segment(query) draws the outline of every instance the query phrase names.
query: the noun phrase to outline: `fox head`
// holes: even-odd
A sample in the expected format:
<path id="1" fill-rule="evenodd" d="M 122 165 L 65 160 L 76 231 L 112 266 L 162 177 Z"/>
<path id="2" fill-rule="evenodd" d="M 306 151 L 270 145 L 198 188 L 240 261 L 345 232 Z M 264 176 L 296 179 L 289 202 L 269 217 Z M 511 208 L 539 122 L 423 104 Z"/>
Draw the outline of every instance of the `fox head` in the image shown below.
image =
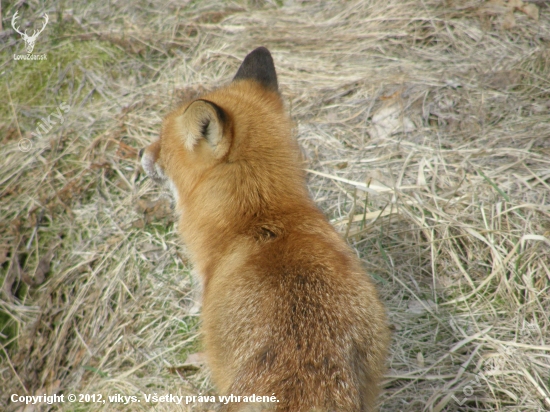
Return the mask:
<path id="1" fill-rule="evenodd" d="M 247 216 L 258 215 L 279 202 L 307 193 L 300 163 L 300 151 L 292 132 L 292 124 L 278 90 L 277 76 L 270 52 L 265 47 L 259 47 L 246 56 L 231 83 L 192 101 L 186 102 L 165 117 L 158 140 L 140 152 L 143 170 L 156 182 L 168 185 L 174 194 L 179 212 L 185 215 L 187 211 L 199 209 L 215 221 L 226 221 L 238 215 L 240 222 Z"/>

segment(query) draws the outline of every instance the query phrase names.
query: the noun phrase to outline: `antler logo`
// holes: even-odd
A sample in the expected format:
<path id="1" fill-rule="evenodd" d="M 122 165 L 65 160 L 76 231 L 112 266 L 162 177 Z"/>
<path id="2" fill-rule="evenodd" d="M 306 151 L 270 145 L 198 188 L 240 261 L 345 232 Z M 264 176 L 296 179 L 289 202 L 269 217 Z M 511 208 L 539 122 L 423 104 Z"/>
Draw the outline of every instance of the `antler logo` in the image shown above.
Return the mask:
<path id="1" fill-rule="evenodd" d="M 45 20 L 43 25 L 40 30 L 34 30 L 33 36 L 28 36 L 26 32 L 21 32 L 18 27 L 14 26 L 18 15 L 18 11 L 12 16 L 12 26 L 15 31 L 20 34 L 25 42 L 26 46 L 26 50 L 28 54 L 31 54 L 34 48 L 36 40 L 39 34 L 43 31 L 47 24 L 49 20 L 48 14 L 44 14 L 44 18 Z"/>

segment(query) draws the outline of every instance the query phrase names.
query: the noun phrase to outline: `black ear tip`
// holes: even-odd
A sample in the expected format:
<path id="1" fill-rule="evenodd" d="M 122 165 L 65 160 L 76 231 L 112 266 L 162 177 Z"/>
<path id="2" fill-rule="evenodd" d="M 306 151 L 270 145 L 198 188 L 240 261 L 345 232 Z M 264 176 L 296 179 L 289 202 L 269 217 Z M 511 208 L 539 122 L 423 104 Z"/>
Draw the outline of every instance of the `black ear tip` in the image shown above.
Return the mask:
<path id="1" fill-rule="evenodd" d="M 233 80 L 248 79 L 252 79 L 261 83 L 265 87 L 277 91 L 278 89 L 278 85 L 276 73 L 272 56 L 268 49 L 262 46 L 255 49 L 246 56 Z"/>
<path id="2" fill-rule="evenodd" d="M 269 58 L 272 60 L 271 54 L 267 48 L 262 46 L 260 46 L 249 53 L 246 57 L 247 58 L 252 55 L 262 56 L 265 58 Z"/>
<path id="3" fill-rule="evenodd" d="M 274 64 L 272 56 L 269 50 L 265 47 L 262 46 L 255 49 L 246 56 L 242 64 L 249 63 L 247 64 L 257 65 L 259 64 L 266 68 L 272 67 L 274 72 Z"/>

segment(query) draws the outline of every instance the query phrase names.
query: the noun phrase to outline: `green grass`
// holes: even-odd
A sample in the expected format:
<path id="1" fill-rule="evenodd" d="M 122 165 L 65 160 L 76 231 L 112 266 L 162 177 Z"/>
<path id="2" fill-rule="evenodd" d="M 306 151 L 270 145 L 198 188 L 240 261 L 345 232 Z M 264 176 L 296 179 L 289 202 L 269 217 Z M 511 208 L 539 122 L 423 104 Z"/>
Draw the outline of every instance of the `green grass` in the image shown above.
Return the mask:
<path id="1" fill-rule="evenodd" d="M 14 105 L 18 112 L 33 107 L 41 107 L 40 112 L 28 117 L 21 116 L 18 120 L 23 131 L 34 131 L 41 117 L 49 115 L 57 106 L 63 102 L 75 105 L 75 92 L 79 86 L 84 85 L 77 95 L 83 100 L 93 89 L 93 84 L 85 78 L 87 72 L 107 74 L 115 78 L 119 75 L 114 69 L 124 55 L 122 51 L 106 41 L 91 40 L 76 42 L 64 42 L 47 51 L 47 60 L 36 61 L 12 60 L 0 76 L 4 87 L 3 93 L 11 95 L 11 104 L 0 106 L 0 119 L 12 120 L 13 112 L 10 106 Z M 12 56 L 4 53 L 4 57 L 8 59 Z"/>

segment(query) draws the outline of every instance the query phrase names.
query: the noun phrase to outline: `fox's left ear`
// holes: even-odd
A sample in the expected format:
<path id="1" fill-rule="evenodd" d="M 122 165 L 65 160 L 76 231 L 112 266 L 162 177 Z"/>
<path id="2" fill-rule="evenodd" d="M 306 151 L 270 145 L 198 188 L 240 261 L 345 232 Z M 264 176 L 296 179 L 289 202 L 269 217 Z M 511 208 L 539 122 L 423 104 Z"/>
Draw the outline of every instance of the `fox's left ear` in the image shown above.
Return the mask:
<path id="1" fill-rule="evenodd" d="M 265 87 L 273 91 L 278 91 L 278 85 L 276 73 L 272 57 L 268 49 L 264 47 L 259 47 L 247 55 L 237 72 L 233 80 L 250 79 L 257 81 Z"/>
<path id="2" fill-rule="evenodd" d="M 222 158 L 228 152 L 230 145 L 230 137 L 224 133 L 225 125 L 227 121 L 227 117 L 224 111 L 218 105 L 206 100 L 199 99 L 190 104 L 184 112 L 178 117 L 179 127 L 183 132 L 182 140 L 186 148 L 191 151 L 203 140 L 207 142 L 215 158 Z"/>

